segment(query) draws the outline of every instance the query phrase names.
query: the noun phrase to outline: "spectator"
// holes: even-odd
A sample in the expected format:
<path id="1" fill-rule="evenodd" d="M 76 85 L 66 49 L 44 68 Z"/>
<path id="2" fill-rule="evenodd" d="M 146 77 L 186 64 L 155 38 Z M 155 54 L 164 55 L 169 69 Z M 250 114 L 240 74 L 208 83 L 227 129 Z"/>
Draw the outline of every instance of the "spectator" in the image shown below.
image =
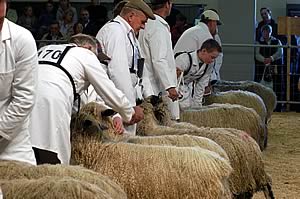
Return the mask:
<path id="1" fill-rule="evenodd" d="M 46 33 L 47 33 L 49 27 L 51 23 L 51 22 L 56 20 L 56 13 L 54 8 L 53 1 L 52 0 L 48 0 L 45 6 L 45 8 L 41 13 L 38 21 L 39 27 L 38 35 L 37 38 L 39 39 Z"/>
<path id="2" fill-rule="evenodd" d="M 7 0 L 7 5 L 6 18 L 12 22 L 17 23 L 18 17 L 17 11 L 11 7 L 11 0 Z"/>
<path id="3" fill-rule="evenodd" d="M 205 92 L 205 88 L 209 83 L 211 73 L 213 69 L 213 65 L 212 64 L 222 50 L 221 47 L 217 41 L 213 39 L 209 39 L 204 42 L 199 50 L 177 54 L 176 59 L 176 64 L 178 77 L 180 77 L 180 80 L 185 80 L 180 82 L 180 91 L 186 91 L 181 93 L 185 94 L 180 101 L 180 107 L 182 111 L 189 108 L 193 108 L 195 105 L 197 108 L 202 101 Z M 192 88 L 188 87 L 194 83 L 194 87 Z M 192 97 L 191 90 L 194 90 L 194 94 Z"/>
<path id="4" fill-rule="evenodd" d="M 45 46 L 39 50 L 39 78 L 37 90 L 37 100 L 33 108 L 31 120 L 30 131 L 32 137 L 32 141 L 38 164 L 49 163 L 56 164 L 60 163 L 65 164 L 69 164 L 71 154 L 70 131 L 70 125 L 73 102 L 77 96 L 86 90 L 89 84 L 92 84 L 97 93 L 104 101 L 109 106 L 119 113 L 125 121 L 129 123 L 138 121 L 136 119 L 137 114 L 132 107 L 122 92 L 116 88 L 112 81 L 108 77 L 97 57 L 97 45 L 95 39 L 87 35 L 80 35 L 71 36 L 70 44 L 52 45 Z"/>
<path id="5" fill-rule="evenodd" d="M 37 20 L 35 16 L 34 15 L 32 6 L 26 6 L 24 9 L 24 10 L 23 14 L 19 17 L 18 22 L 19 25 L 22 26 L 27 29 L 35 36 L 37 25 Z"/>
<path id="6" fill-rule="evenodd" d="M 270 25 L 272 28 L 272 36 L 276 38 L 278 38 L 278 36 L 277 32 L 278 26 L 276 22 L 272 18 L 272 13 L 270 9 L 265 7 L 264 7 L 260 9 L 260 12 L 262 20 L 258 23 L 258 25 L 256 29 L 256 41 L 259 41 L 262 36 L 261 29 L 264 25 Z"/>
<path id="7" fill-rule="evenodd" d="M 38 65 L 37 58 L 37 51 L 34 38 L 30 32 L 24 28 L 19 26 L 5 18 L 6 10 L 6 0 L 0 2 L 0 31 L 1 39 L 0 58 L 1 62 L 0 73 L 0 83 L 1 87 L 0 92 L 0 160 L 12 160 L 26 162 L 35 165 L 36 163 L 30 141 L 28 129 L 30 114 L 35 101 L 35 95 L 37 76 L 37 69 Z"/>
<path id="8" fill-rule="evenodd" d="M 97 34 L 97 38 L 101 45 L 103 52 L 109 56 L 111 60 L 106 68 L 109 76 L 115 84 L 117 88 L 124 92 L 126 96 L 129 100 L 132 106 L 136 106 L 137 95 L 137 91 L 139 91 L 140 83 L 137 76 L 142 64 L 139 46 L 136 36 L 140 29 L 144 28 L 148 18 L 155 19 L 151 9 L 149 7 L 143 0 L 130 0 L 123 8 L 120 14 L 110 22 L 104 25 Z M 136 126 L 126 126 L 126 130 L 134 136 L 136 131 Z M 138 112 L 142 108 L 137 107 Z M 141 113 L 141 118 L 144 116 Z"/>
<path id="9" fill-rule="evenodd" d="M 64 19 L 64 17 L 68 11 L 70 11 L 74 14 L 73 15 L 72 21 L 74 25 L 78 20 L 77 12 L 75 8 L 71 6 L 70 2 L 68 1 L 70 0 L 59 0 L 59 5 L 56 15 L 56 20 L 60 22 L 61 23 L 63 23 Z"/>
<path id="10" fill-rule="evenodd" d="M 89 12 L 86 8 L 82 8 L 80 11 L 80 15 L 79 22 L 84 26 L 82 27 L 86 28 L 90 22 L 89 16 Z"/>
<path id="11" fill-rule="evenodd" d="M 189 28 L 189 25 L 187 23 L 187 19 L 182 13 L 178 13 L 176 16 L 176 20 L 175 24 L 171 29 L 172 42 L 172 46 L 174 47 L 178 39 L 179 39 L 183 32 Z"/>
<path id="12" fill-rule="evenodd" d="M 64 12 L 63 20 L 64 21 L 60 22 L 60 31 L 64 36 L 67 40 L 68 39 L 74 34 L 73 27 L 74 26 L 73 19 L 74 16 L 72 11 L 71 10 Z"/>
<path id="13" fill-rule="evenodd" d="M 256 61 L 255 80 L 259 82 L 263 80 L 266 82 L 271 82 L 271 86 L 276 94 L 278 100 L 283 100 L 285 96 L 285 84 L 283 72 L 283 49 L 280 47 L 260 47 L 256 49 L 255 57 Z M 269 25 L 264 25 L 261 29 L 261 34 L 262 36 L 257 44 L 268 45 L 282 45 L 279 39 L 275 38 L 276 37 L 271 36 L 272 32 L 272 27 Z M 282 107 L 278 107 L 277 110 L 280 111 Z"/>
<path id="14" fill-rule="evenodd" d="M 74 31 L 73 35 L 80 34 L 78 33 L 83 33 L 83 29 L 84 29 L 83 25 L 79 22 L 78 22 L 74 24 L 73 29 L 73 33 Z"/>
<path id="15" fill-rule="evenodd" d="M 53 44 L 57 44 L 59 40 L 65 40 L 64 36 L 63 35 L 60 31 L 60 27 L 58 22 L 56 21 L 52 21 L 50 25 L 48 33 L 44 34 L 42 38 L 42 40 L 48 40 L 48 42 L 42 42 L 39 44 L 39 48 L 40 48 L 46 45 Z M 61 43 L 60 41 L 59 43 Z"/>
<path id="16" fill-rule="evenodd" d="M 172 43 L 171 39 L 170 28 L 168 24 L 165 20 L 170 14 L 172 6 L 172 2 L 168 0 L 152 0 L 151 2 L 153 11 L 155 15 L 155 20 L 149 20 L 145 26 L 145 30 L 140 32 L 139 39 L 141 46 L 143 57 L 145 57 L 145 66 L 143 76 L 143 89 L 144 87 L 143 95 L 146 97 L 153 95 L 157 96 L 161 93 L 168 96 L 170 98 L 168 101 L 168 106 L 171 113 L 172 119 L 177 120 L 180 118 L 178 101 L 178 94 L 176 89 L 177 85 L 176 70 L 175 62 L 172 47 Z"/>

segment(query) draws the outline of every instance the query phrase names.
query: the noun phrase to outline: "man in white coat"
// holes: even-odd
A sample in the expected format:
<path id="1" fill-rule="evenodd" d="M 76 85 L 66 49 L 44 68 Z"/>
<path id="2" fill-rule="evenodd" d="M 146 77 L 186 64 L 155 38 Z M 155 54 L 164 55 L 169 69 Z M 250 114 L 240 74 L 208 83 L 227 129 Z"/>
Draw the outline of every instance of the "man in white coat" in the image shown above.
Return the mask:
<path id="1" fill-rule="evenodd" d="M 37 51 L 34 38 L 29 31 L 11 22 L 5 18 L 6 10 L 6 0 L 0 0 L 0 38 L 1 42 L 0 47 L 0 111 L 0 160 L 14 160 L 26 162 L 32 164 L 36 164 L 33 151 L 31 146 L 29 133 L 28 130 L 28 121 L 35 99 L 35 92 L 37 76 Z"/>
<path id="2" fill-rule="evenodd" d="M 202 101 L 204 93 L 205 87 L 209 84 L 210 77 L 212 70 L 212 64 L 214 61 L 222 51 L 221 47 L 217 41 L 213 39 L 209 39 L 204 42 L 199 50 L 179 54 L 176 58 L 176 64 L 178 76 L 180 76 L 182 81 L 180 87 L 187 92 L 187 93 L 181 101 L 180 99 L 180 107 L 182 110 L 190 108 L 196 108 L 202 105 Z M 190 84 L 194 84 L 193 88 L 193 92 L 190 91 L 192 90 L 188 87 Z"/>
<path id="3" fill-rule="evenodd" d="M 145 98 L 152 95 L 158 95 L 161 93 L 168 96 L 170 100 L 168 103 L 169 109 L 171 113 L 172 119 L 176 120 L 179 119 L 179 108 L 177 98 L 178 100 L 178 94 L 176 88 L 177 86 L 176 69 L 173 51 L 172 48 L 172 43 L 169 24 L 165 20 L 166 17 L 170 15 L 172 4 L 170 0 L 151 0 L 152 9 L 155 14 L 155 20 L 149 20 L 146 25 L 144 30 L 140 31 L 139 39 L 142 51 L 142 54 L 145 59 L 145 66 L 143 74 L 143 94 Z"/>
<path id="4" fill-rule="evenodd" d="M 65 164 L 69 164 L 71 152 L 70 133 L 70 125 L 72 109 L 74 98 L 88 88 L 89 84 L 92 84 L 97 93 L 103 100 L 106 104 L 120 114 L 125 122 L 132 124 L 138 122 L 143 118 L 143 113 L 139 109 L 133 108 L 129 101 L 121 91 L 117 89 L 113 83 L 108 77 L 105 71 L 99 61 L 96 55 L 97 45 L 95 39 L 87 35 L 80 34 L 72 37 L 69 44 L 55 45 L 48 45 L 38 50 L 39 60 L 39 79 L 37 91 L 37 101 L 33 109 L 30 126 L 30 131 L 32 138 L 32 144 L 34 148 L 37 161 L 38 164 L 49 163 L 55 164 L 60 163 Z"/>
<path id="5" fill-rule="evenodd" d="M 138 73 L 141 68 L 142 62 L 138 41 L 136 37 L 140 29 L 143 29 L 148 18 L 155 19 L 152 11 L 148 5 L 142 0 L 129 0 L 124 6 L 120 14 L 101 28 L 96 37 L 100 42 L 103 52 L 111 58 L 106 68 L 109 78 L 115 83 L 116 87 L 122 91 L 129 100 L 132 106 L 136 105 L 137 93 L 140 82 L 138 78 Z M 126 126 L 125 128 L 130 134 L 135 135 L 136 131 L 136 125 Z"/>
<path id="6" fill-rule="evenodd" d="M 221 22 L 219 16 L 215 11 L 211 10 L 207 10 L 202 13 L 200 21 L 198 24 L 186 30 L 181 36 L 177 42 L 174 48 L 174 53 L 182 52 L 186 51 L 187 52 L 197 50 L 201 48 L 203 42 L 214 37 L 212 36 L 215 35 L 217 30 L 217 25 L 221 24 Z"/>

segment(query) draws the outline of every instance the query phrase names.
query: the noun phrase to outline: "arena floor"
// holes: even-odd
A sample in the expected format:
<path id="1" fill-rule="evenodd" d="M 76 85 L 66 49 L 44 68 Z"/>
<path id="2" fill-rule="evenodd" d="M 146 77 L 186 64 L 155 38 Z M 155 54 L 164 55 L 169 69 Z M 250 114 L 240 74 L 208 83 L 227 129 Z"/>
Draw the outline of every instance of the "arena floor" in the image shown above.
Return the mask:
<path id="1" fill-rule="evenodd" d="M 269 125 L 269 140 L 267 149 L 263 153 L 263 155 L 267 172 L 272 176 L 273 182 L 273 191 L 276 199 L 300 199 L 300 113 L 290 112 L 284 113 L 273 113 L 271 121 Z M 264 195 L 261 193 L 257 193 L 252 199 L 265 199 Z"/>

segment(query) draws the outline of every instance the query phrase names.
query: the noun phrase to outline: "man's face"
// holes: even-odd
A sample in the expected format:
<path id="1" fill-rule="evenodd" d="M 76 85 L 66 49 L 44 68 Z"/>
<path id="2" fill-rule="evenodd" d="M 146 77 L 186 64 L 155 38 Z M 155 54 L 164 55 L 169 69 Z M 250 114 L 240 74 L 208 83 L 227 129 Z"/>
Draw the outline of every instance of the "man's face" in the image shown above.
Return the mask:
<path id="1" fill-rule="evenodd" d="M 50 31 L 52 35 L 58 35 L 59 31 L 60 27 L 59 29 L 59 24 L 51 24 L 50 27 Z"/>
<path id="2" fill-rule="evenodd" d="M 139 11 L 135 11 L 131 17 L 131 21 L 129 23 L 130 25 L 133 29 L 135 33 L 138 33 L 140 29 L 144 29 L 148 18 L 146 16 L 143 12 Z"/>
<path id="3" fill-rule="evenodd" d="M 213 20 L 212 20 L 208 22 L 207 25 L 211 34 L 214 36 L 216 34 L 217 26 L 217 21 Z"/>
<path id="4" fill-rule="evenodd" d="M 81 10 L 80 16 L 83 21 L 86 22 L 89 20 L 89 12 L 87 10 L 83 10 L 82 12 Z"/>
<path id="5" fill-rule="evenodd" d="M 169 11 L 168 14 L 168 17 L 171 13 L 173 2 L 172 1 L 168 1 L 167 3 Z"/>
<path id="6" fill-rule="evenodd" d="M 198 52 L 198 56 L 201 61 L 206 64 L 210 64 L 214 62 L 214 60 L 218 57 L 219 53 L 217 50 L 213 50 L 212 52 L 208 52 L 206 49 L 202 49 L 202 50 Z"/>
<path id="7" fill-rule="evenodd" d="M 6 15 L 6 11 L 7 5 L 6 0 L 0 0 L 0 19 L 4 19 L 4 18 Z"/>
<path id="8" fill-rule="evenodd" d="M 263 20 L 263 21 L 267 21 L 271 19 L 271 16 L 267 9 L 263 9 L 260 14 L 261 14 L 261 16 Z"/>
<path id="9" fill-rule="evenodd" d="M 271 35 L 271 34 L 268 30 L 264 30 L 262 31 L 262 35 L 264 39 L 265 40 L 269 40 L 269 39 Z"/>

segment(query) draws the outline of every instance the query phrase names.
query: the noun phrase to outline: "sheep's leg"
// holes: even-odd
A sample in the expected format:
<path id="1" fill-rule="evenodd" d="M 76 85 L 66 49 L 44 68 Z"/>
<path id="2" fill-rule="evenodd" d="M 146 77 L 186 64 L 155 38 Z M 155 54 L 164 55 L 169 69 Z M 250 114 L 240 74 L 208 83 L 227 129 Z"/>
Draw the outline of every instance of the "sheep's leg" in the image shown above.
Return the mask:
<path id="1" fill-rule="evenodd" d="M 272 189 L 271 185 L 268 183 L 266 187 L 264 187 L 264 192 L 263 190 L 266 199 L 275 199 Z"/>
<path id="2" fill-rule="evenodd" d="M 244 193 L 237 195 L 234 196 L 234 199 L 252 199 L 253 195 L 252 193 L 248 192 L 244 192 Z"/>

